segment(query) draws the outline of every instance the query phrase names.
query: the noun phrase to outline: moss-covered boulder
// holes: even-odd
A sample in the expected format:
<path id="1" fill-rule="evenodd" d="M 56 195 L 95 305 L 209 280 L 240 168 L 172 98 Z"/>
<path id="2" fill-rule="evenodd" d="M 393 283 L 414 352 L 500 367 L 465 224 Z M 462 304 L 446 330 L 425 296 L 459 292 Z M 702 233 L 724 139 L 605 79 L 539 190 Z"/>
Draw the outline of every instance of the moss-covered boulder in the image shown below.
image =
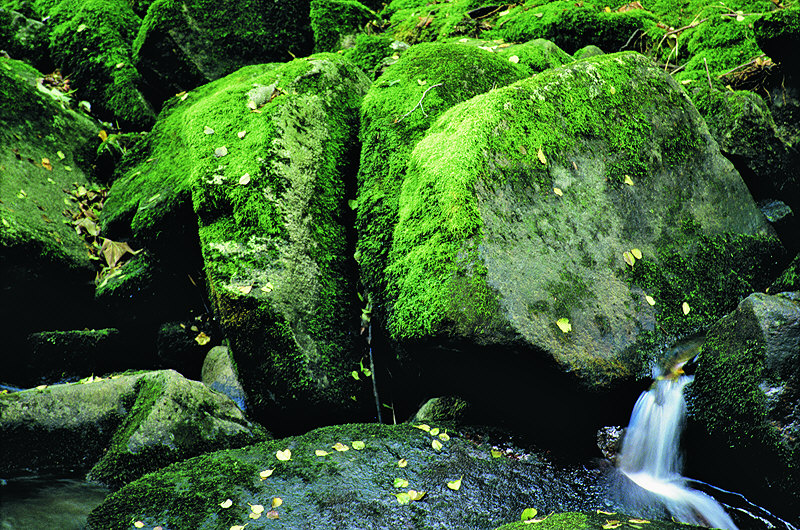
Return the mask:
<path id="1" fill-rule="evenodd" d="M 398 215 L 398 200 L 405 175 L 408 156 L 429 127 L 447 109 L 495 87 L 507 85 L 524 77 L 524 70 L 500 55 L 483 49 L 471 42 L 425 43 L 413 46 L 394 64 L 388 68 L 369 91 L 361 108 L 361 162 L 359 167 L 356 227 L 358 232 L 357 257 L 361 270 L 361 280 L 370 295 L 376 314 L 381 315 L 385 288 L 384 269 Z"/>
<path id="2" fill-rule="evenodd" d="M 555 511 L 609 509 L 602 498 L 602 487 L 595 486 L 596 474 L 582 470 L 559 470 L 540 455 L 511 450 L 506 457 L 492 457 L 492 445 L 475 443 L 452 432 L 426 432 L 408 425 L 392 426 L 365 424 L 325 427 L 300 436 L 261 443 L 246 448 L 217 452 L 192 459 L 146 476 L 116 492 L 89 515 L 88 528 L 109 530 L 128 528 L 132 521 L 141 520 L 148 528 L 159 525 L 173 529 L 222 528 L 248 524 L 247 528 L 304 528 L 310 524 L 320 528 L 354 529 L 375 528 L 449 528 L 490 529 L 518 519 L 525 507 L 536 507 L 542 515 Z"/>
<path id="3" fill-rule="evenodd" d="M 719 151 L 700 116 L 672 78 L 638 53 L 603 55 L 557 68 L 456 105 L 439 118 L 411 153 L 398 202 L 399 214 L 386 269 L 387 330 L 403 356 L 425 367 L 425 383 L 414 382 L 416 389 L 457 394 L 472 402 L 491 391 L 511 395 L 515 373 L 526 389 L 532 376 L 544 380 L 549 359 L 588 389 L 603 387 L 647 371 L 649 353 L 659 345 L 709 325 L 755 289 L 767 287 L 782 252 L 738 174 Z M 563 405 L 574 402 L 564 382 L 541 385 L 542 399 L 552 400 L 551 390 L 566 393 Z M 570 405 L 571 422 L 553 414 L 558 425 L 573 429 L 581 412 Z M 490 387 L 493 373 L 502 382 Z"/>
<path id="4" fill-rule="evenodd" d="M 199 240 L 209 292 L 221 330 L 228 338 L 255 414 L 286 425 L 334 421 L 335 415 L 359 406 L 350 398 L 370 389 L 349 375 L 359 362 L 355 269 L 346 229 L 351 212 L 346 202 L 354 193 L 358 107 L 370 83 L 360 70 L 338 55 L 323 54 L 286 63 L 249 66 L 168 102 L 151 134 L 126 159 L 124 174 L 112 185 L 103 218 L 110 233 L 127 234 L 178 275 L 193 270 Z"/>
<path id="5" fill-rule="evenodd" d="M 528 530 L 533 526 L 539 530 L 606 530 L 610 528 L 646 528 L 650 530 L 685 530 L 706 528 L 672 521 L 648 520 L 622 513 L 610 512 L 603 510 L 596 510 L 592 512 L 582 512 L 560 513 L 534 516 L 526 521 L 517 521 L 498 528 L 497 530 Z M 536 519 L 532 524 L 531 519 Z"/>
<path id="6" fill-rule="evenodd" d="M 17 11 L 0 8 L 0 42 L 4 42 L 4 51 L 13 58 L 23 60 L 37 68 L 43 68 L 49 64 L 48 49 L 48 37 L 45 25 L 40 21 L 29 18 Z"/>
<path id="7" fill-rule="evenodd" d="M 238 407 L 227 397 L 207 388 L 199 382 L 187 380 L 176 372 L 170 370 L 113 376 L 109 378 L 90 377 L 77 383 L 49 386 L 0 395 L 0 440 L 5 451 L 0 473 L 10 476 L 26 473 L 64 473 L 90 470 L 90 479 L 117 487 L 165 465 L 209 451 L 245 445 L 266 439 L 268 435 L 260 426 L 250 423 Z"/>
<path id="8" fill-rule="evenodd" d="M 357 0 L 311 0 L 310 9 L 310 17 L 311 25 L 314 35 L 314 52 L 325 52 L 336 51 L 352 43 L 355 35 L 364 31 L 368 23 L 378 17 L 373 11 Z"/>
<path id="9" fill-rule="evenodd" d="M 33 386 L 48 383 L 77 380 L 89 373 L 101 374 L 124 369 L 123 356 L 119 351 L 124 349 L 119 330 L 111 328 L 98 330 L 51 331 L 33 333 L 27 339 L 30 355 L 26 357 L 26 379 L 18 382 L 27 386 Z"/>
<path id="10" fill-rule="evenodd" d="M 0 305 L 0 317 L 4 324 L 7 351 L 22 351 L 26 335 L 46 329 L 77 329 L 91 325 L 91 282 L 94 277 L 94 269 L 83 241 L 62 212 L 77 209 L 77 204 L 66 191 L 73 190 L 75 183 L 89 187 L 88 174 L 96 147 L 101 141 L 96 137 L 100 129 L 97 123 L 70 107 L 71 101 L 63 92 L 44 85 L 42 74 L 23 62 L 0 57 L 0 142 L 4 147 L 0 152 L 0 275 L 3 279 L 3 301 Z M 12 383 L 23 357 L 10 355 L 4 362 L 3 378 Z M 86 309 L 80 311 L 64 311 L 78 304 Z"/>
<path id="11" fill-rule="evenodd" d="M 706 475 L 719 486 L 731 488 L 768 507 L 776 509 L 790 520 L 797 520 L 800 513 L 800 398 L 796 384 L 800 375 L 800 299 L 797 292 L 772 296 L 760 293 L 753 294 L 739 304 L 735 311 L 721 319 L 709 332 L 700 359 L 695 378 L 689 389 L 689 416 L 692 427 L 690 442 L 693 448 L 688 464 L 693 473 Z M 746 461 L 746 466 L 737 465 Z"/>
<path id="12" fill-rule="evenodd" d="M 90 102 L 94 112 L 106 120 L 116 123 L 126 128 L 145 129 L 151 127 L 155 117 L 152 107 L 142 92 L 142 79 L 133 64 L 131 46 L 141 21 L 132 9 L 130 3 L 123 0 L 36 0 L 31 6 L 42 18 L 46 18 L 50 39 L 50 54 L 55 64 L 71 80 L 79 98 Z"/>
<path id="13" fill-rule="evenodd" d="M 800 47 L 800 8 L 794 6 L 787 9 L 780 9 L 767 13 L 754 22 L 754 31 L 756 40 L 759 47 L 768 56 L 783 66 L 786 74 L 797 79 L 797 72 L 800 65 L 797 54 L 792 52 Z"/>
<path id="14" fill-rule="evenodd" d="M 313 42 L 309 17 L 309 0 L 239 0 L 221 3 L 205 0 L 155 0 L 149 6 L 133 42 L 134 63 L 148 82 L 148 94 L 158 105 L 173 95 L 227 75 L 246 65 L 284 61 L 311 53 Z"/>

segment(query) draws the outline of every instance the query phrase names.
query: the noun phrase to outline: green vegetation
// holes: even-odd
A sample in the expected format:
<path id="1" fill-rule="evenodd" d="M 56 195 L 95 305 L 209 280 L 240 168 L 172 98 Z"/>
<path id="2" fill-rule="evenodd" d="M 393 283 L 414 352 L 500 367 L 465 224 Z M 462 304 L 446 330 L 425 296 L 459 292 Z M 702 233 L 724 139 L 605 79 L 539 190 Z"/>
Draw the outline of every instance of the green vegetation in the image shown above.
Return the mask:
<path id="1" fill-rule="evenodd" d="M 311 0 L 310 11 L 311 22 L 315 43 L 314 48 L 315 52 L 325 52 L 336 51 L 342 47 L 342 39 L 362 32 L 369 21 L 375 19 L 377 15 L 357 0 Z"/>

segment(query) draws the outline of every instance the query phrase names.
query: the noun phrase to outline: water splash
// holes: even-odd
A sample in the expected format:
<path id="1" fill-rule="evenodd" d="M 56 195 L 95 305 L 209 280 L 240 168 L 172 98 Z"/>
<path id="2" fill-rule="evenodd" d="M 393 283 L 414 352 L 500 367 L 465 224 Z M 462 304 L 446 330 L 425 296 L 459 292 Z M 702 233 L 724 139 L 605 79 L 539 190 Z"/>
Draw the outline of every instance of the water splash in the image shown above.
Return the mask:
<path id="1" fill-rule="evenodd" d="M 686 485 L 687 480 L 681 475 L 682 467 L 679 446 L 686 410 L 682 389 L 693 379 L 678 369 L 668 376 L 658 378 L 650 390 L 641 394 L 635 405 L 626 433 L 618 463 L 619 469 L 628 480 L 623 493 L 626 503 L 635 509 L 661 505 L 672 517 L 681 522 L 730 530 L 737 530 L 736 526 L 720 504 L 711 497 Z"/>

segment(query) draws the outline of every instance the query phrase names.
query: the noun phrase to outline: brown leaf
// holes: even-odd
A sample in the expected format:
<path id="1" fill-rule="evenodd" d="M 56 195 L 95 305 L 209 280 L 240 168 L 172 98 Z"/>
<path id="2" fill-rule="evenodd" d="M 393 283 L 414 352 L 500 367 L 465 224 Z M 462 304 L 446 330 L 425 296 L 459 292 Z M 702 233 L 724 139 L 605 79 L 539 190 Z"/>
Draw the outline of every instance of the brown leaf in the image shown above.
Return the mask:
<path id="1" fill-rule="evenodd" d="M 115 267 L 126 253 L 136 254 L 142 250 L 135 251 L 126 242 L 118 242 L 103 238 L 103 242 L 100 251 L 109 267 L 111 268 Z"/>
<path id="2" fill-rule="evenodd" d="M 42 165 L 46 170 L 51 171 L 53 170 L 53 166 L 48 158 L 42 158 L 41 161 Z"/>

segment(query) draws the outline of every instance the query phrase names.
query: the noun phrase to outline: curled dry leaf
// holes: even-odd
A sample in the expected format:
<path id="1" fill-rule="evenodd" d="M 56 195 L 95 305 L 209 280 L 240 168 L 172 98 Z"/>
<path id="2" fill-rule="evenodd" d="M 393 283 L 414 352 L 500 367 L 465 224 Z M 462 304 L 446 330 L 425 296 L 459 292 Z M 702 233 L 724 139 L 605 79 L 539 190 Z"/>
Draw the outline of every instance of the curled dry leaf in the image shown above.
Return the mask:
<path id="1" fill-rule="evenodd" d="M 259 473 L 259 477 L 263 480 L 264 480 L 272 475 L 274 471 L 273 469 L 267 469 L 265 470 L 264 470 Z"/>
<path id="2" fill-rule="evenodd" d="M 48 158 L 43 158 L 41 159 L 42 167 L 47 170 L 52 171 L 53 170 L 53 166 Z"/>
<path id="3" fill-rule="evenodd" d="M 233 501 L 230 499 L 226 499 L 226 500 L 219 504 L 219 506 L 225 509 L 226 509 L 232 506 L 233 505 Z"/>
<path id="4" fill-rule="evenodd" d="M 280 450 L 276 452 L 276 458 L 280 461 L 287 461 L 291 460 L 291 452 L 290 448 L 285 450 L 281 451 Z"/>

